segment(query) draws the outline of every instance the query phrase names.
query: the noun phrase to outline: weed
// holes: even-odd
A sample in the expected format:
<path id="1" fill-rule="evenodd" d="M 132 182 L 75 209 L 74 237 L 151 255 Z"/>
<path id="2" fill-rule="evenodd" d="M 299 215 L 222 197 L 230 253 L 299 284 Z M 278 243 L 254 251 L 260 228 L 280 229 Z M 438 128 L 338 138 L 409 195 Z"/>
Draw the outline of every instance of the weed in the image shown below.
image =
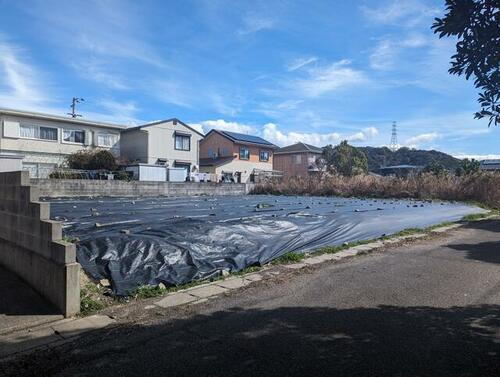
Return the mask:
<path id="1" fill-rule="evenodd" d="M 89 283 L 85 285 L 85 287 L 81 288 L 80 295 L 80 314 L 84 316 L 91 314 L 102 309 L 106 306 L 104 302 L 102 302 L 100 298 L 101 290 L 98 286 L 92 283 Z"/>
<path id="2" fill-rule="evenodd" d="M 75 237 L 71 237 L 64 235 L 63 234 L 62 240 L 66 242 L 72 243 L 76 243 L 80 240 L 79 239 Z"/>
<path id="3" fill-rule="evenodd" d="M 144 299 L 161 296 L 162 295 L 167 292 L 167 289 L 160 286 L 142 285 L 144 286 L 140 286 L 133 291 L 132 295 L 136 298 L 140 299 Z"/>
<path id="4" fill-rule="evenodd" d="M 280 181 L 270 181 L 256 185 L 252 191 L 253 194 L 305 195 L 324 196 L 359 197 L 399 198 L 431 199 L 469 201 L 477 206 L 478 202 L 482 207 L 500 208 L 500 174 L 488 172 L 480 172 L 480 173 L 458 177 L 449 174 L 437 176 L 425 173 L 405 178 L 391 177 L 380 177 L 368 175 L 359 175 L 351 177 L 336 175 L 321 178 L 315 177 L 307 178 L 293 177 L 284 179 Z"/>
<path id="5" fill-rule="evenodd" d="M 299 262 L 306 257 L 305 254 L 301 254 L 292 252 L 289 252 L 275 259 L 270 263 L 273 264 L 280 264 L 295 263 Z"/>
<path id="6" fill-rule="evenodd" d="M 262 267 L 260 266 L 249 266 L 251 267 L 247 267 L 239 271 L 232 274 L 237 276 L 244 275 L 244 274 L 256 272 L 262 269 Z"/>

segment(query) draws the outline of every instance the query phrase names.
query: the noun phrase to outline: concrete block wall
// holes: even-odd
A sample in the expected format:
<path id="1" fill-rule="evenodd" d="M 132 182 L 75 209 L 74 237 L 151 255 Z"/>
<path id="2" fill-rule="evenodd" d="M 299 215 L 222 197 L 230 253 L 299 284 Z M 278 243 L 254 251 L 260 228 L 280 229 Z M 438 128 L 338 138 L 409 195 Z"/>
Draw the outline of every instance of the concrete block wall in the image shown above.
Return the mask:
<path id="1" fill-rule="evenodd" d="M 64 197 L 107 196 L 111 197 L 170 196 L 213 195 L 246 195 L 249 191 L 248 184 L 207 183 L 209 182 L 150 182 L 140 181 L 96 180 L 49 179 L 33 179 L 32 184 L 37 186 L 42 197 Z"/>
<path id="2" fill-rule="evenodd" d="M 62 240 L 62 223 L 50 220 L 50 203 L 39 202 L 39 189 L 30 185 L 29 173 L 25 171 L 0 173 L 0 264 L 18 275 L 49 301 L 53 303 L 65 316 L 70 316 L 79 312 L 80 304 L 79 265 L 76 261 L 76 250 L 75 245 Z"/>

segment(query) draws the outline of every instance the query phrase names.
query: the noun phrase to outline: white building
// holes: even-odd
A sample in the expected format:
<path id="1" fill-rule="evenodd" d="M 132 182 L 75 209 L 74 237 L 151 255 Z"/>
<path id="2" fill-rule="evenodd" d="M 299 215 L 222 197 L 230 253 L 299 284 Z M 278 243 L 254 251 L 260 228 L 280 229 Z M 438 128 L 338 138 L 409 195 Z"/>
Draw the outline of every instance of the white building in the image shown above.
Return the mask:
<path id="1" fill-rule="evenodd" d="M 121 155 L 131 163 L 138 163 L 152 165 L 160 165 L 170 167 L 186 168 L 187 173 L 194 172 L 199 170 L 199 144 L 204 135 L 176 118 L 160 121 L 126 129 L 121 133 Z"/>
<path id="2" fill-rule="evenodd" d="M 46 177 L 55 168 L 64 163 L 66 156 L 81 150 L 99 148 L 110 150 L 116 156 L 120 156 L 120 132 L 125 127 L 120 125 L 91 121 L 79 118 L 73 118 L 25 111 L 6 109 L 0 109 L 0 153 L 24 156 L 22 163 L 24 169 L 30 171 L 32 177 Z"/>

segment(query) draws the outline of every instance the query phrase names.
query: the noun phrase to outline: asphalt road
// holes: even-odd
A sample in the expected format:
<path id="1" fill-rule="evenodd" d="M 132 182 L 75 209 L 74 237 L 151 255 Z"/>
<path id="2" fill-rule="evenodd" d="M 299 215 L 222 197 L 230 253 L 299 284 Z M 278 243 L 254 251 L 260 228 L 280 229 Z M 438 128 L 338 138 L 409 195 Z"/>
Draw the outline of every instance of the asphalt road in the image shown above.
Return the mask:
<path id="1" fill-rule="evenodd" d="M 338 263 L 327 263 L 302 272 L 282 273 L 270 284 L 258 284 L 208 303 L 178 310 L 144 310 L 135 324 L 127 324 L 88 335 L 74 342 L 46 352 L 39 352 L 10 364 L 0 365 L 0 374 L 84 376 L 500 376 L 500 220 L 473 224 L 436 239 L 427 240 Z"/>

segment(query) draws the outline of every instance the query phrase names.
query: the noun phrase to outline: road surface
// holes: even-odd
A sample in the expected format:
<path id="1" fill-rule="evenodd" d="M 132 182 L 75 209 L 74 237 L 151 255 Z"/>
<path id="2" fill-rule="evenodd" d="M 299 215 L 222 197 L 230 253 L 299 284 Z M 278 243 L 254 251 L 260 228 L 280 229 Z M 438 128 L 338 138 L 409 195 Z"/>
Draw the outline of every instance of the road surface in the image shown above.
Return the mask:
<path id="1" fill-rule="evenodd" d="M 191 307 L 146 310 L 130 309 L 126 306 L 115 310 L 122 325 L 87 335 L 77 340 L 48 351 L 43 351 L 0 366 L 0 374 L 13 375 L 102 376 L 394 376 L 500 376 L 500 221 L 485 221 L 467 226 L 438 237 L 355 258 L 341 263 L 328 262 L 299 271 L 283 272 L 268 282 L 260 282 L 224 297 Z"/>

